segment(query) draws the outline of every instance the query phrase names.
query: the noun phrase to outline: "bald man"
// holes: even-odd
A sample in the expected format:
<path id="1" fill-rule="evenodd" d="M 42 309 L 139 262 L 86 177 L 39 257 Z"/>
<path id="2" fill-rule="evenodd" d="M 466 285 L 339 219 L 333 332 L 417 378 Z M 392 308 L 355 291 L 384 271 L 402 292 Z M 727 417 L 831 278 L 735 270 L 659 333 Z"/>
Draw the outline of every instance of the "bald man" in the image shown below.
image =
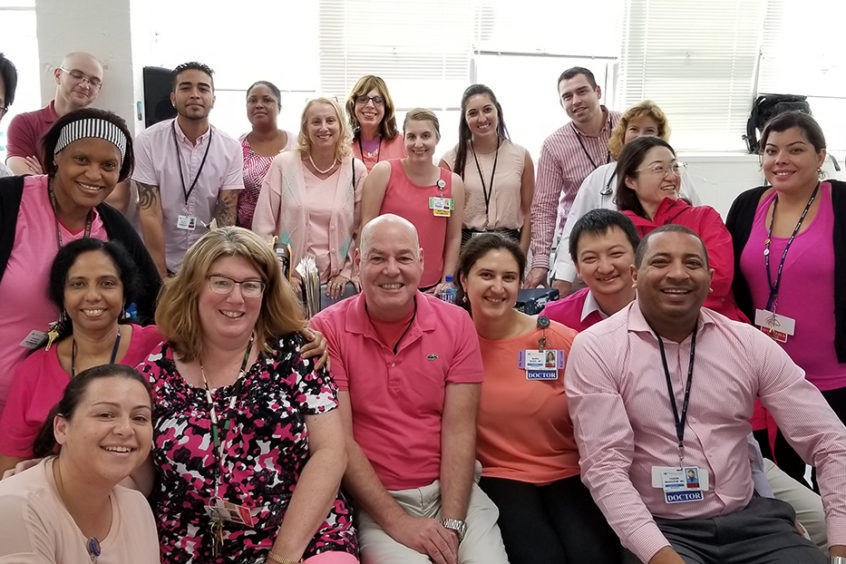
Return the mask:
<path id="1" fill-rule="evenodd" d="M 10 122 L 7 134 L 7 153 L 6 164 L 14 175 L 33 174 L 43 174 L 44 157 L 42 153 L 41 141 L 43 136 L 58 118 L 72 111 L 90 106 L 96 99 L 101 89 L 103 78 L 103 67 L 100 61 L 90 54 L 81 51 L 67 54 L 61 64 L 53 72 L 57 86 L 54 98 L 46 107 L 36 111 L 19 114 Z"/>

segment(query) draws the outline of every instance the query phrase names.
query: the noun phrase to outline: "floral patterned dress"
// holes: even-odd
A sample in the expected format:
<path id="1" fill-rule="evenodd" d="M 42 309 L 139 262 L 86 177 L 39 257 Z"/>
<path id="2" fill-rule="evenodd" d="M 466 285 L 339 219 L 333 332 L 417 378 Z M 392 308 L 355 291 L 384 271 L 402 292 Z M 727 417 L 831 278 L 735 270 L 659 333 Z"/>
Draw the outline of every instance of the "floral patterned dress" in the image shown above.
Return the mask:
<path id="1" fill-rule="evenodd" d="M 303 338 L 292 334 L 272 344 L 274 350 L 261 356 L 236 383 L 212 391 L 225 455 L 222 468 L 213 444 L 209 411 L 205 389 L 192 387 L 177 373 L 172 350 L 166 343 L 153 351 L 139 368 L 151 383 L 155 400 L 153 457 L 157 480 L 151 499 L 157 523 L 162 563 L 213 562 L 264 563 L 273 544 L 300 475 L 309 457 L 308 433 L 304 416 L 323 413 L 337 407 L 337 390 L 326 369 L 315 370 L 311 359 L 302 359 L 299 353 Z M 305 551 L 304 558 L 328 551 L 340 551 L 357 554 L 357 538 L 352 522 L 352 509 L 340 493 L 329 513 Z M 253 527 L 227 522 L 223 524 L 222 552 L 213 557 L 212 521 L 204 509 L 215 498 L 216 478 L 220 478 L 217 494 L 224 500 L 249 507 L 254 520 Z M 228 431 L 224 431 L 226 420 L 231 421 Z"/>

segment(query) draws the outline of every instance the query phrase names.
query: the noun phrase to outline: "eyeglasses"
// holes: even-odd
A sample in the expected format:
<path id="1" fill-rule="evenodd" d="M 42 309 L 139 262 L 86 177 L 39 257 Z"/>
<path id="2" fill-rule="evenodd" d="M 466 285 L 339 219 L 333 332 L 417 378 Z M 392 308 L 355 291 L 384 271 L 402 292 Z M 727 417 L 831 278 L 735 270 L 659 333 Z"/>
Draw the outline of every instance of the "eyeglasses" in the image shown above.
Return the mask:
<path id="1" fill-rule="evenodd" d="M 673 162 L 672 164 L 658 163 L 654 163 L 648 166 L 644 169 L 638 169 L 634 172 L 648 172 L 653 175 L 662 177 L 669 173 L 671 173 L 676 176 L 681 176 L 687 164 L 683 162 Z"/>
<path id="2" fill-rule="evenodd" d="M 357 96 L 355 100 L 357 105 L 365 106 L 369 103 L 372 102 L 374 106 L 383 106 L 386 100 L 381 96 Z"/>
<path id="3" fill-rule="evenodd" d="M 77 69 L 69 70 L 63 67 L 59 67 L 59 69 L 71 76 L 74 80 L 79 81 L 87 81 L 91 86 L 91 87 L 96 89 L 102 87 L 102 80 L 99 78 L 94 76 L 90 76 Z"/>
<path id="4" fill-rule="evenodd" d="M 210 290 L 217 294 L 224 295 L 228 295 L 234 290 L 235 286 L 240 286 L 242 296 L 248 298 L 257 298 L 262 296 L 266 286 L 264 282 L 257 280 L 247 280 L 237 281 L 228 277 L 220 275 L 210 275 L 206 277 L 208 281 Z"/>

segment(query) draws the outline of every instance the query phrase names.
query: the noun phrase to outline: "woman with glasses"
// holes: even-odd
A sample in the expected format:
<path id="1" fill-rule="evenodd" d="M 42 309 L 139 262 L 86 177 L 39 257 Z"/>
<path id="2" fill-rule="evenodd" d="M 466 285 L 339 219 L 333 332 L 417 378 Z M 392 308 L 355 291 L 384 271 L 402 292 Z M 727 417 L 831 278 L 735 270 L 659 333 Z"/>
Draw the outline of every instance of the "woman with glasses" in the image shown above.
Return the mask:
<path id="1" fill-rule="evenodd" d="M 292 150 L 283 152 L 275 158 L 265 178 L 252 223 L 253 231 L 268 240 L 278 235 L 280 245 L 291 245 L 291 262 L 295 267 L 304 256 L 314 256 L 321 284 L 327 284 L 327 295 L 333 299 L 339 298 L 353 277 L 353 259 L 360 219 L 360 205 L 363 182 L 368 173 L 362 162 L 351 155 L 349 141 L 349 129 L 341 108 L 336 99 L 318 98 L 307 102 L 303 112 L 297 146 Z M 295 272 L 292 280 L 297 290 L 302 290 L 301 276 Z"/>
<path id="2" fill-rule="evenodd" d="M 346 103 L 346 108 L 350 125 L 353 131 L 352 148 L 354 156 L 362 160 L 369 172 L 377 162 L 406 157 L 406 152 L 402 134 L 398 132 L 395 114 L 395 108 L 385 83 L 382 78 L 372 75 L 365 75 L 355 84 Z"/>
<path id="3" fill-rule="evenodd" d="M 580 187 L 567 217 L 558 246 L 554 272 L 553 286 L 557 288 L 562 296 L 569 294 L 577 275 L 575 266 L 569 252 L 570 233 L 578 220 L 589 211 L 595 209 L 617 209 L 613 196 L 616 185 L 616 178 L 615 174 L 616 162 L 611 162 L 600 166 L 585 178 Z M 624 145 L 641 136 L 652 135 L 669 141 L 670 130 L 665 113 L 655 104 L 648 99 L 628 109 L 614 128 L 608 143 L 609 152 L 613 160 L 617 160 Z M 680 196 L 693 205 L 700 205 L 701 203 L 688 175 L 684 173 L 684 163 L 676 163 L 682 168 Z"/>
<path id="4" fill-rule="evenodd" d="M 277 120 L 281 106 L 281 93 L 278 87 L 268 81 L 257 81 L 248 88 L 246 98 L 247 117 L 252 127 L 251 131 L 242 135 L 239 139 L 242 147 L 244 164 L 243 169 L 244 190 L 239 192 L 237 206 L 236 225 L 251 229 L 254 212 L 263 181 L 274 158 L 282 151 L 291 147 L 296 141 L 295 135 L 278 127 Z"/>
<path id="5" fill-rule="evenodd" d="M 337 407 L 337 390 L 328 372 L 302 356 L 305 322 L 301 309 L 270 247 L 259 236 L 242 228 L 228 227 L 208 232 L 190 248 L 178 273 L 165 284 L 155 319 L 166 340 L 139 368 L 152 384 L 155 403 L 153 465 L 157 474 L 151 500 L 158 527 L 162 562 L 183 562 L 356 563 L 357 541 L 349 506 L 338 490 L 346 465 L 343 430 Z M 151 484 L 150 473 L 137 475 L 139 485 Z"/>
<path id="6" fill-rule="evenodd" d="M 524 254 L 528 249 L 530 238 L 530 209 L 534 188 L 534 165 L 526 149 L 511 142 L 505 124 L 501 106 L 490 87 L 480 84 L 474 84 L 467 88 L 462 97 L 458 144 L 444 155 L 439 163 L 441 167 L 454 172 L 463 179 L 465 187 L 465 207 L 463 217 L 462 244 L 466 243 L 472 236 L 491 231 L 501 232 L 519 242 Z"/>
<path id="7" fill-rule="evenodd" d="M 665 140 L 652 136 L 642 136 L 626 144 L 619 155 L 615 172 L 617 178 L 615 200 L 618 209 L 632 220 L 641 238 L 661 225 L 674 224 L 688 227 L 700 236 L 706 248 L 710 267 L 714 272 L 711 282 L 711 290 L 703 305 L 734 320 L 748 321 L 735 303 L 731 286 L 734 273 L 734 259 L 731 237 L 718 212 L 709 206 L 693 206 L 679 197 L 682 167 L 677 163 L 675 152 Z"/>

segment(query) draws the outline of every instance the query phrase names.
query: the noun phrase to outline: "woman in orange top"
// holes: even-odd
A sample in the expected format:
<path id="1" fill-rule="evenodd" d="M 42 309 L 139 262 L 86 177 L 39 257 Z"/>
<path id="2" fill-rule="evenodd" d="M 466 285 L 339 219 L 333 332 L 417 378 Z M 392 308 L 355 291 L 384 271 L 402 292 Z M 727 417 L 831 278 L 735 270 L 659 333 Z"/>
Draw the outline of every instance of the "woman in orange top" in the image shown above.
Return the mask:
<path id="1" fill-rule="evenodd" d="M 483 467 L 480 485 L 500 509 L 499 524 L 511 564 L 546 562 L 620 562 L 620 544 L 580 479 L 578 452 L 564 392 L 564 364 L 576 332 L 561 324 L 527 315 L 514 309 L 525 266 L 525 257 L 516 241 L 497 233 L 489 233 L 471 239 L 465 246 L 459 259 L 457 301 L 470 312 L 478 333 L 485 371 L 485 379 L 482 386 L 477 424 L 477 456 Z"/>

